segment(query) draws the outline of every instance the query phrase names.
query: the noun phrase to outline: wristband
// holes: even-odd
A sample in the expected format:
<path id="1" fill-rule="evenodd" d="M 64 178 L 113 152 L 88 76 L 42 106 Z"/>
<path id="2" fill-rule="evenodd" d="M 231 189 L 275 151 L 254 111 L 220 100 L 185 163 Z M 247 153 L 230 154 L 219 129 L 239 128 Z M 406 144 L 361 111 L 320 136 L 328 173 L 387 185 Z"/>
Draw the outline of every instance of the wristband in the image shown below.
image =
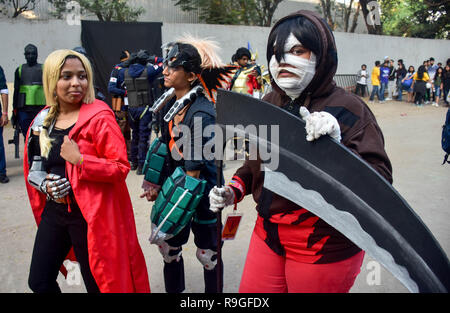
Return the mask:
<path id="1" fill-rule="evenodd" d="M 2 112 L 2 115 L 8 115 L 8 112 Z"/>
<path id="2" fill-rule="evenodd" d="M 235 176 L 233 176 L 232 179 L 228 185 L 234 190 L 233 188 L 237 189 L 240 193 L 240 197 L 238 199 L 236 193 L 235 191 L 235 199 L 236 203 L 239 202 L 245 197 L 246 193 L 245 186 L 243 182 L 239 177 Z"/>
<path id="3" fill-rule="evenodd" d="M 80 166 L 83 164 L 84 158 L 82 154 L 79 162 L 77 165 Z"/>

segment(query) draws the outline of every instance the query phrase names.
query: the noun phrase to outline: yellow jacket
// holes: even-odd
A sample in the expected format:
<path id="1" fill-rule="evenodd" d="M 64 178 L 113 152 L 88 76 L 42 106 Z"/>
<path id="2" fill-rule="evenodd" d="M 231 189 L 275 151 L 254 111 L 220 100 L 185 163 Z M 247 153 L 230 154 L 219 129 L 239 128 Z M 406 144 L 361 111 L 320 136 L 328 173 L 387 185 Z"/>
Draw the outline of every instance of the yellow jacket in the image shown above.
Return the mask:
<path id="1" fill-rule="evenodd" d="M 379 86 L 380 84 L 380 67 L 375 66 L 372 71 L 371 78 L 371 80 L 372 86 Z"/>

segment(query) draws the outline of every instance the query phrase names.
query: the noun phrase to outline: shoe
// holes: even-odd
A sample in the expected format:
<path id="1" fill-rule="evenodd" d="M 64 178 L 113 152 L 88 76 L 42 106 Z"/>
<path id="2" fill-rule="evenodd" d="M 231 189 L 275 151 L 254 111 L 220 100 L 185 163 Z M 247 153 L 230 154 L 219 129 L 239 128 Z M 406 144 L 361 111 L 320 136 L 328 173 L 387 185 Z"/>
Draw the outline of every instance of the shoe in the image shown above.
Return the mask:
<path id="1" fill-rule="evenodd" d="M 0 183 L 7 183 L 9 182 L 9 178 L 5 175 L 7 174 L 1 174 L 0 177 Z"/>
<path id="2" fill-rule="evenodd" d="M 391 99 L 393 98 L 387 98 L 384 100 L 389 101 L 393 100 Z"/>
<path id="3" fill-rule="evenodd" d="M 136 174 L 139 175 L 143 175 L 143 165 L 138 165 L 136 170 Z"/>
<path id="4" fill-rule="evenodd" d="M 130 169 L 133 171 L 137 169 L 138 167 L 137 163 L 130 162 Z"/>

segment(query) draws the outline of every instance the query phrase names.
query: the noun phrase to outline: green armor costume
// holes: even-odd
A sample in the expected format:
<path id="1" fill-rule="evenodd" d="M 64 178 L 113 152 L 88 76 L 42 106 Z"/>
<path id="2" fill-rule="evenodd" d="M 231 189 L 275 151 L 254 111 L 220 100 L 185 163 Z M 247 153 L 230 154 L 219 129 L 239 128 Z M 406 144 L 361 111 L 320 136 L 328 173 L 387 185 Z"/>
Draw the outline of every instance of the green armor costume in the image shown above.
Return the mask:
<path id="1" fill-rule="evenodd" d="M 162 185 L 161 178 L 161 172 L 163 168 L 165 160 L 168 155 L 168 149 L 166 144 L 162 142 L 159 138 L 155 138 L 151 144 L 147 153 L 143 168 L 144 180 L 153 184 L 158 185 Z"/>
<path id="2" fill-rule="evenodd" d="M 206 185 L 206 181 L 195 178 L 187 175 L 181 167 L 177 167 L 173 174 L 165 181 L 160 191 L 152 209 L 151 215 L 152 229 L 152 235 L 150 239 L 151 243 L 169 239 L 178 234 L 190 221 L 198 205 L 204 194 Z"/>

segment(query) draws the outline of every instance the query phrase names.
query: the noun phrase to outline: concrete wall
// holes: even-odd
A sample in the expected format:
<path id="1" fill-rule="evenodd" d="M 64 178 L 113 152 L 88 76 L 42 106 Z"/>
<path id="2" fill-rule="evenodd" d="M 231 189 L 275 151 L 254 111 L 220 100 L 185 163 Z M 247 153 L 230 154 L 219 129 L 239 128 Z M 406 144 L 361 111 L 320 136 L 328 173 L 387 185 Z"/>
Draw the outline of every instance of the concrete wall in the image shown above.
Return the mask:
<path id="1" fill-rule="evenodd" d="M 382 62 L 385 56 L 394 59 L 396 63 L 397 59 L 403 59 L 406 66 L 412 65 L 417 69 L 419 65 L 422 65 L 423 61 L 432 57 L 436 60 L 435 63 L 441 62 L 445 65 L 446 60 L 450 57 L 450 40 L 438 40 L 381 36 L 365 34 L 355 34 L 335 32 L 335 37 L 338 50 L 338 60 L 339 64 L 338 69 L 338 74 L 349 74 L 356 73 L 360 68 L 360 64 L 367 64 L 368 71 L 371 71 L 376 60 L 380 60 Z"/>
<path id="2" fill-rule="evenodd" d="M 375 60 L 380 60 L 387 56 L 396 59 L 403 58 L 407 66 L 411 64 L 417 68 L 424 60 L 432 56 L 438 61 L 444 63 L 450 56 L 450 40 L 433 40 L 344 33 L 336 32 L 335 36 L 337 44 L 339 61 L 338 74 L 353 74 L 359 69 L 361 64 L 366 63 L 371 71 Z M 80 45 L 81 26 L 71 26 L 62 20 L 36 21 L 24 20 L 14 21 L 10 19 L 0 21 L 0 36 L 3 40 L 0 63 L 4 70 L 8 81 L 13 81 L 14 72 L 18 65 L 25 62 L 23 50 L 26 44 L 33 43 L 38 47 L 39 53 L 38 62 L 43 62 L 48 54 L 55 49 L 70 48 Z M 221 50 L 220 54 L 224 62 L 229 62 L 236 49 L 242 46 L 247 46 L 247 41 L 249 41 L 254 51 L 258 51 L 258 63 L 266 66 L 266 42 L 270 28 L 263 27 L 236 26 L 165 23 L 162 28 L 162 42 L 172 41 L 184 33 L 205 37 L 210 37 L 219 42 Z"/>
<path id="3" fill-rule="evenodd" d="M 39 21 L 6 19 L 8 20 L 0 20 L 0 38 L 2 38 L 2 43 L 0 63 L 5 72 L 7 81 L 14 81 L 14 72 L 19 65 L 26 62 L 24 56 L 24 47 L 30 43 L 38 47 L 38 62 L 43 63 L 48 54 L 57 49 L 69 48 L 73 48 L 81 45 L 81 26 L 70 26 L 65 21 L 57 20 Z"/>

